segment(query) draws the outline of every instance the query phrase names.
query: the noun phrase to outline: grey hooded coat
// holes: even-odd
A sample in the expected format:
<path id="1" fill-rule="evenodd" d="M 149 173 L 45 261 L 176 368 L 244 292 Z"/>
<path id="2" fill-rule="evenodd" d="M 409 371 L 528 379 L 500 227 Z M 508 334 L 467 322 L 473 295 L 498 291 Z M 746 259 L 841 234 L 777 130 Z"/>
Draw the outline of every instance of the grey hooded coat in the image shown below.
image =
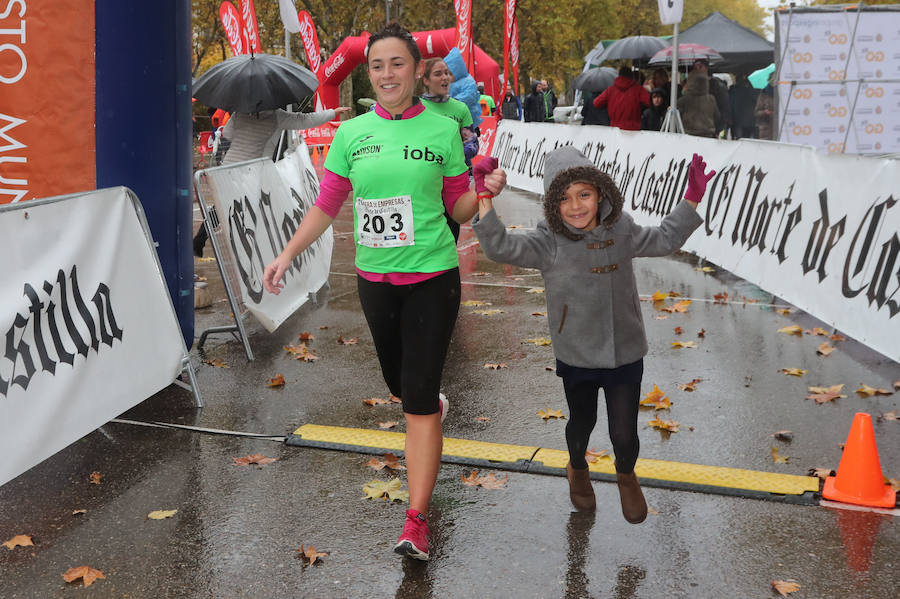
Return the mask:
<path id="1" fill-rule="evenodd" d="M 550 333 L 556 358 L 569 365 L 584 368 L 615 368 L 641 359 L 648 351 L 639 298 L 631 262 L 634 257 L 668 255 L 681 247 L 690 235 L 702 222 L 702 217 L 685 201 L 681 201 L 663 220 L 659 226 L 644 227 L 636 224 L 630 215 L 621 212 L 621 197 L 608 176 L 596 169 L 585 156 L 570 146 L 549 153 L 545 166 L 545 218 L 533 231 L 517 230 L 507 231 L 493 209 L 472 225 L 486 256 L 495 261 L 540 270 L 544 280 Z M 575 181 L 582 181 L 613 192 L 600 193 L 617 197 L 601 201 L 597 217 L 598 225 L 588 232 L 570 227 L 558 216 L 562 190 Z"/>

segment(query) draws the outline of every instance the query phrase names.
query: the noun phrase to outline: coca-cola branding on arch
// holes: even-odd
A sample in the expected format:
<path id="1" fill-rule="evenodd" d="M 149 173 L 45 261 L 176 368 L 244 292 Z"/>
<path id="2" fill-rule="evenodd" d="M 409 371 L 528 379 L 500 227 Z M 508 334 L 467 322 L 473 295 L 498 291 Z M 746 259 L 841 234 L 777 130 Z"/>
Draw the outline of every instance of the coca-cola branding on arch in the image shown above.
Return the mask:
<path id="1" fill-rule="evenodd" d="M 343 53 L 337 53 L 332 55 L 331 59 L 329 60 L 329 64 L 326 65 L 324 71 L 325 78 L 329 78 L 344 62 L 345 60 Z"/>

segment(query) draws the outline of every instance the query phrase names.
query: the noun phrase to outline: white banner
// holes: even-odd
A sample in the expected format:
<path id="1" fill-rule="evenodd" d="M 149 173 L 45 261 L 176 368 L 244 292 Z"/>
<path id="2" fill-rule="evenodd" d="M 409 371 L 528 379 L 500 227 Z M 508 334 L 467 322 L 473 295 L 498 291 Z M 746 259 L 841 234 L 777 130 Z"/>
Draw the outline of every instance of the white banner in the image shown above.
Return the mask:
<path id="1" fill-rule="evenodd" d="M 725 141 L 668 133 L 622 131 L 611 127 L 521 123 L 505 119 L 500 122 L 493 152 L 507 173 L 509 185 L 543 194 L 542 178 L 545 155 L 557 147 L 570 144 L 583 151 L 600 169 L 610 174 L 624 195 L 625 209 L 642 225 L 658 224 L 683 196 L 691 153 L 700 153 L 718 174 L 710 181 L 703 203 L 698 208 L 706 223 L 690 237 L 684 248 L 782 298 L 891 358 L 900 362 L 900 205 L 900 161 L 843 155 L 823 155 L 810 148 L 751 140 Z"/>
<path id="2" fill-rule="evenodd" d="M 280 254 L 296 230 L 302 218 L 313 205 L 318 194 L 318 180 L 305 144 L 301 145 L 276 164 L 267 158 L 205 170 L 213 196 L 204 200 L 213 201 L 227 240 L 223 251 L 231 253 L 239 275 L 241 297 L 245 305 L 270 333 L 307 301 L 309 294 L 317 291 L 327 282 L 333 245 L 333 229 L 329 229 L 302 254 L 294 259 L 292 266 L 285 274 L 284 287 L 279 295 L 267 294 L 262 285 L 262 277 L 265 266 Z"/>
<path id="3" fill-rule="evenodd" d="M 881 10 L 860 12 L 806 9 L 798 12 L 776 12 L 777 43 L 776 56 L 784 56 L 779 78 L 777 121 L 780 141 L 811 145 L 828 153 L 888 154 L 900 152 L 900 52 L 896 51 L 900 36 L 900 11 Z"/>
<path id="4" fill-rule="evenodd" d="M 658 0 L 659 10 L 661 23 L 667 25 L 673 25 L 681 22 L 683 10 L 684 0 Z"/>
<path id="5" fill-rule="evenodd" d="M 140 208 L 126 189 L 120 187 L 56 199 L 0 207 L 0 237 L 4 242 L 4 259 L 0 264 L 0 328 L 6 348 L 0 362 L 0 485 L 5 483 L 165 387 L 180 374 L 186 351 L 177 319 L 154 250 L 137 212 Z"/>

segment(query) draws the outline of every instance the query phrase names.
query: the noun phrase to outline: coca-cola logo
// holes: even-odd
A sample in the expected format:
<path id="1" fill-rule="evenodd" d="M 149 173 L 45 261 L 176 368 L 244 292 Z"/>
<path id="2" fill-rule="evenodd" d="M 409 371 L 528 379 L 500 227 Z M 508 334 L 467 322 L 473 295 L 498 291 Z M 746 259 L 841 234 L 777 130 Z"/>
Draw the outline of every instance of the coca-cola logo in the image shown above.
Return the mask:
<path id="1" fill-rule="evenodd" d="M 464 53 L 469 45 L 469 27 L 471 0 L 454 0 L 454 3 L 457 16 L 457 25 L 459 41 L 458 46 Z"/>
<path id="2" fill-rule="evenodd" d="M 508 37 L 512 34 L 513 23 L 515 18 L 516 4 L 515 0 L 506 0 L 506 31 Z"/>
<path id="3" fill-rule="evenodd" d="M 510 52 L 512 63 L 513 65 L 517 65 L 519 60 L 518 41 L 514 35 L 511 41 L 510 48 Z"/>
<path id="4" fill-rule="evenodd" d="M 222 23 L 228 38 L 229 43 L 236 54 L 244 54 L 240 29 L 242 27 L 237 15 L 229 10 L 222 12 L 221 17 Z"/>
<path id="5" fill-rule="evenodd" d="M 243 16 L 243 20 L 246 29 L 250 47 L 255 51 L 259 51 L 259 45 L 257 36 L 257 32 L 255 24 L 255 15 L 251 14 L 251 4 L 252 0 L 242 0 L 241 5 Z"/>
<path id="6" fill-rule="evenodd" d="M 326 78 L 330 78 L 331 76 L 345 61 L 344 57 L 342 53 L 337 53 L 332 56 L 330 64 L 326 65 L 324 73 Z"/>
<path id="7" fill-rule="evenodd" d="M 315 41 L 315 31 L 314 26 L 309 19 L 308 15 L 304 15 L 304 19 L 301 21 L 299 33 L 302 39 L 310 67 L 313 72 L 318 72 L 321 66 L 321 58 L 319 54 L 319 50 Z"/>

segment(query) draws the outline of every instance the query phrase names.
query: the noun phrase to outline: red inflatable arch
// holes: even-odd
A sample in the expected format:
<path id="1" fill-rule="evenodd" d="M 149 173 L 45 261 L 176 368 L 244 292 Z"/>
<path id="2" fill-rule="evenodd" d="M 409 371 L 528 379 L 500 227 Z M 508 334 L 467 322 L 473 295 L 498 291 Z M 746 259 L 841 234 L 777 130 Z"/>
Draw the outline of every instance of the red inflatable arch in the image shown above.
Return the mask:
<path id="1" fill-rule="evenodd" d="M 339 85 L 352 71 L 357 66 L 365 62 L 366 45 L 370 34 L 366 31 L 363 35 L 346 38 L 325 63 L 319 73 L 320 83 L 316 96 L 316 111 L 339 107 Z M 412 33 L 424 58 L 446 56 L 455 45 L 455 28 Z M 499 105 L 501 89 L 499 77 L 499 65 L 475 44 L 474 48 L 475 80 L 484 84 L 486 94 L 492 96 Z"/>

